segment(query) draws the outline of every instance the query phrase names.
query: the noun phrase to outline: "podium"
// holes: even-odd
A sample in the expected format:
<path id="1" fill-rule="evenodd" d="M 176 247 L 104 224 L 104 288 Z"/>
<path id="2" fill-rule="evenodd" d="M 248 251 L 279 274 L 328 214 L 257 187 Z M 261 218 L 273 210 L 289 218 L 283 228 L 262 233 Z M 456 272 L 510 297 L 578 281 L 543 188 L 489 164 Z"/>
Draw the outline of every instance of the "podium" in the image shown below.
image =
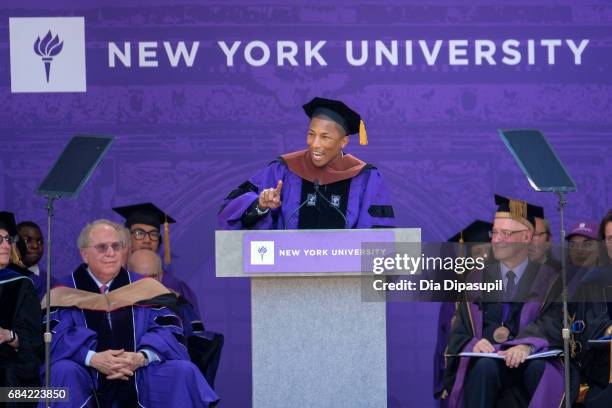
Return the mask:
<path id="1" fill-rule="evenodd" d="M 420 229 L 375 229 L 361 230 L 215 231 L 216 276 L 249 278 L 251 282 L 251 308 L 253 407 L 282 408 L 295 406 L 362 407 L 384 407 L 387 403 L 386 307 L 385 301 L 367 302 L 362 300 L 362 259 L 358 252 L 364 243 L 420 242 Z"/>

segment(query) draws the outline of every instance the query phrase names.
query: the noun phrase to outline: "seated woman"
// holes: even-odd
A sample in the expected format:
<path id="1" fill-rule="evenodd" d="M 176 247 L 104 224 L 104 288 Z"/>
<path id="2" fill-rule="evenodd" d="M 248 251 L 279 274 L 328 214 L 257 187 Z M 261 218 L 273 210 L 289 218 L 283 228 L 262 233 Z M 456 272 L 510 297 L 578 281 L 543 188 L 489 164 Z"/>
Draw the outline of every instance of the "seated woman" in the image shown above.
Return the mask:
<path id="1" fill-rule="evenodd" d="M 11 255 L 15 250 L 14 244 L 17 232 L 13 214 L 6 212 L 0 212 L 0 387 L 17 387 L 38 386 L 40 362 L 38 353 L 42 346 L 41 320 L 42 321 L 40 305 L 32 281 L 21 274 L 8 267 L 11 259 Z"/>

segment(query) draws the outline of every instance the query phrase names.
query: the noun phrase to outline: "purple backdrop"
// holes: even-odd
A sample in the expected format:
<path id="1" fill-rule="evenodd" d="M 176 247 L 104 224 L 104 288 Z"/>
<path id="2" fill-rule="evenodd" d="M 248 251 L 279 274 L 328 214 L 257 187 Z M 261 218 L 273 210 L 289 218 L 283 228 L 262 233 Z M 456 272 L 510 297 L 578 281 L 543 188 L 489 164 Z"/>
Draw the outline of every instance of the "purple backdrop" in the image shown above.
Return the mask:
<path id="1" fill-rule="evenodd" d="M 475 218 L 491 218 L 494 191 L 543 204 L 557 232 L 558 222 L 553 195 L 534 193 L 498 136 L 496 128 L 542 128 L 577 183 L 580 192 L 569 195 L 568 224 L 582 218 L 599 220 L 612 203 L 612 101 L 612 30 L 612 6 L 607 1 L 539 0 L 505 2 L 492 0 L 458 1 L 341 1 L 158 1 L 5 0 L 0 7 L 0 208 L 17 212 L 19 220 L 30 219 L 46 226 L 44 200 L 32 193 L 73 133 L 114 135 L 117 141 L 77 200 L 62 200 L 56 204 L 54 270 L 63 274 L 72 270 L 80 260 L 74 242 L 84 222 L 101 217 L 119 220 L 109 209 L 114 206 L 152 200 L 179 221 L 172 229 L 173 272 L 190 284 L 199 295 L 201 311 L 208 328 L 224 333 L 227 339 L 216 385 L 226 407 L 249 407 L 251 396 L 249 283 L 245 280 L 214 279 L 213 243 L 217 209 L 226 194 L 277 155 L 303 147 L 307 120 L 299 106 L 316 95 L 342 99 L 362 114 L 371 140 L 368 148 L 351 145 L 349 151 L 378 166 L 387 177 L 400 227 L 422 227 L 424 240 L 444 240 Z M 85 16 L 87 93 L 12 93 L 9 47 L 9 17 Z M 437 306 L 425 304 L 392 304 L 388 305 L 389 401 L 390 407 L 431 406 L 432 362 Z M 162 42 L 166 41 L 174 48 L 182 40 L 189 51 L 194 41 L 200 42 L 191 67 L 182 60 L 172 68 Z M 271 46 L 270 60 L 261 67 L 249 65 L 243 54 L 246 44 L 257 39 Z M 475 39 L 491 40 L 498 47 L 494 64 L 475 65 Z M 277 66 L 276 41 L 294 41 L 297 46 L 296 65 Z M 138 42 L 157 42 L 158 67 L 139 67 Z M 360 41 L 369 40 L 369 59 L 362 67 L 348 64 L 345 45 L 351 39 L 357 59 Z M 450 65 L 448 40 L 468 40 L 466 65 Z M 521 61 L 515 65 L 503 64 L 500 48 L 511 38 L 520 41 Z M 390 48 L 393 40 L 398 42 L 398 65 L 385 58 L 376 66 L 374 42 L 379 40 Z M 327 41 L 319 51 L 327 66 L 315 60 L 305 67 L 305 41 Z M 443 41 L 437 60 L 429 65 L 418 41 L 424 39 L 430 52 L 438 39 Z M 242 41 L 231 67 L 218 42 Z M 578 65 L 565 40 L 589 40 Z M 109 52 L 111 42 L 125 54 L 124 42 L 131 43 L 131 67 Z M 561 39 L 552 64 L 540 40 Z M 526 40 L 536 39 L 535 63 L 529 64 Z M 413 62 L 406 65 L 406 40 L 412 40 Z M 255 50 L 253 58 L 261 58 L 261 50 Z M 50 29 L 40 26 L 40 36 Z"/>

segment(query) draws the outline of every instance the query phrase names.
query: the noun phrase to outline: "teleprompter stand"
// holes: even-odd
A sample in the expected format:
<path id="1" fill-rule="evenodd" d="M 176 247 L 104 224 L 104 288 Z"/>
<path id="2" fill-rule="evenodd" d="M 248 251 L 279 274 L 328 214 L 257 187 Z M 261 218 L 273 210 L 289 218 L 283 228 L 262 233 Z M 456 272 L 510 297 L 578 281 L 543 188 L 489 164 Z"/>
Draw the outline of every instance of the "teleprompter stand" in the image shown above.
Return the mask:
<path id="1" fill-rule="evenodd" d="M 45 349 L 45 387 L 50 388 L 50 348 L 51 342 L 50 319 L 50 288 L 52 245 L 52 233 L 51 222 L 53 214 L 53 205 L 55 200 L 62 198 L 76 198 L 91 176 L 113 141 L 113 137 L 91 136 L 74 136 L 70 141 L 38 188 L 36 193 L 46 198 L 47 220 L 47 246 L 46 309 L 46 321 L 44 337 Z M 45 405 L 49 408 L 49 399 Z"/>
<path id="2" fill-rule="evenodd" d="M 575 183 L 542 133 L 537 130 L 499 130 L 501 137 L 527 178 L 533 189 L 537 191 L 555 193 L 558 197 L 558 209 L 560 217 L 561 262 L 563 317 L 563 324 L 562 335 L 564 347 L 565 406 L 567 408 L 571 408 L 569 379 L 570 361 L 569 344 L 570 332 L 568 318 L 568 308 L 567 304 L 568 296 L 566 272 L 566 260 L 564 239 L 565 235 L 564 226 L 564 208 L 566 204 L 565 193 L 577 191 Z"/>

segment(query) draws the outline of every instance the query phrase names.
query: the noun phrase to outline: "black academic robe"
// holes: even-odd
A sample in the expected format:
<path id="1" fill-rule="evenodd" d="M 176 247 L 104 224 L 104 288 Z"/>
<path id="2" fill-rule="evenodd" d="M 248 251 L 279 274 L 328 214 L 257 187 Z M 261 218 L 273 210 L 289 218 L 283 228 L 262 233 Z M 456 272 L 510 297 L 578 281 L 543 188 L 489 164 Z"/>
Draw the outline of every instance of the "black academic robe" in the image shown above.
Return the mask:
<path id="1" fill-rule="evenodd" d="M 178 297 L 174 296 L 170 298 L 166 296 L 155 298 L 155 302 L 162 304 L 170 309 L 178 315 L 182 321 L 183 333 L 183 337 L 181 341 L 187 349 L 191 360 L 199 369 L 211 387 L 214 388 L 214 384 L 219 364 L 224 343 L 224 337 L 222 334 L 206 330 L 200 317 L 191 303 L 185 298 L 179 295 Z"/>
<path id="2" fill-rule="evenodd" d="M 499 294 L 479 294 L 459 304 L 448 340 L 447 355 L 451 356 L 466 351 L 471 351 L 474 344 L 481 338 L 486 338 L 500 350 L 518 344 L 522 344 L 520 339 L 525 339 L 524 330 L 546 324 L 541 318 L 549 296 L 556 273 L 547 266 L 529 262 L 519 282 L 514 300 L 510 305 L 508 320 L 504 323 L 511 333 L 509 341 L 498 346 L 492 337 L 494 329 L 501 326 L 503 309 Z M 463 383 L 469 367 L 469 359 L 465 357 L 449 357 L 447 367 L 444 374 L 444 389 L 449 393 L 450 405 L 454 407 L 463 406 Z M 506 406 L 510 407 L 525 406 L 529 403 L 526 396 L 519 387 L 512 387 L 501 394 L 499 406 Z M 483 271 L 473 271 L 468 280 L 475 282 L 481 281 L 492 282 L 501 279 L 500 263 L 492 263 Z M 536 351 L 543 351 L 553 347 L 544 340 L 530 337 L 526 343 L 532 344 L 536 343 Z M 558 376 L 557 367 L 547 368 L 546 375 Z M 533 397 L 538 398 L 546 393 L 545 388 L 541 386 L 542 390 Z M 562 396 L 550 395 L 551 400 Z M 541 381 L 543 386 L 548 385 Z M 558 388 L 556 383 L 554 388 Z"/>
<path id="3" fill-rule="evenodd" d="M 612 323 L 610 306 L 612 287 L 612 267 L 608 266 L 591 269 L 586 272 L 578 287 L 574 302 L 568 303 L 568 310 L 573 321 L 584 321 L 584 330 L 580 333 L 573 333 L 573 339 L 576 344 L 573 364 L 577 369 L 580 380 L 573 383 L 588 384 L 589 389 L 585 397 L 584 404 L 585 408 L 600 408 L 612 406 L 612 387 L 609 383 L 612 366 L 610 344 L 600 345 L 591 345 L 588 341 L 602 337 L 607 329 Z"/>
<path id="4" fill-rule="evenodd" d="M 220 333 L 213 332 L 206 330 L 203 323 L 198 314 L 190 303 L 184 297 L 179 297 L 178 302 L 178 313 L 183 321 L 183 325 L 186 345 L 192 362 L 198 367 L 210 385 L 214 388 L 214 384 L 224 342 L 224 336 Z"/>
<path id="5" fill-rule="evenodd" d="M 382 175 L 378 169 L 347 154 L 332 163 L 339 168 L 332 168 L 331 164 L 321 169 L 315 169 L 307 155 L 308 151 L 300 151 L 279 158 L 231 192 L 224 200 L 218 215 L 219 224 L 222 229 L 234 230 L 241 229 L 270 230 L 274 229 L 387 228 L 395 226 L 395 217 L 388 190 Z M 279 180 L 283 181 L 281 193 L 281 207 L 259 215 L 255 209 L 260 192 L 264 189 L 276 186 Z"/>
<path id="6" fill-rule="evenodd" d="M 570 400 L 573 401 L 577 398 L 581 384 L 588 384 L 589 390 L 586 395 L 584 408 L 608 407 L 612 406 L 612 388 L 608 389 L 610 369 L 610 352 L 609 345 L 594 346 L 589 344 L 589 340 L 596 339 L 604 335 L 605 330 L 612 324 L 608 310 L 606 293 L 612 282 L 612 271 L 596 268 L 592 270 L 580 269 L 568 265 L 567 270 L 568 294 L 568 311 L 570 326 L 574 322 L 580 322 L 584 325 L 580 332 L 572 332 L 570 344 L 571 361 L 570 372 Z M 518 337 L 545 338 L 551 348 L 563 349 L 563 340 L 561 336 L 563 325 L 563 312 L 561 300 L 562 282 L 560 275 L 554 281 L 538 322 L 528 326 Z"/>
<path id="7" fill-rule="evenodd" d="M 16 387 L 39 386 L 39 371 L 41 362 L 38 354 L 42 346 L 41 323 L 42 319 L 40 305 L 32 281 L 19 273 L 10 269 L 1 269 L 0 274 L 0 327 L 14 331 L 19 339 L 19 349 L 14 348 L 5 343 L 0 344 L 0 387 Z"/>
<path id="8" fill-rule="evenodd" d="M 573 402 L 578 395 L 580 384 L 586 384 L 589 388 L 585 400 L 585 408 L 612 407 L 612 387 L 608 387 L 611 365 L 609 344 L 603 345 L 592 345 L 588 342 L 603 336 L 605 331 L 612 323 L 609 313 L 607 301 L 611 300 L 607 296 L 608 288 L 612 283 L 612 271 L 604 268 L 595 268 L 591 270 L 578 269 L 568 266 L 568 312 L 570 324 L 577 323 L 576 327 L 581 329 L 572 331 L 570 343 L 571 362 L 570 375 L 570 398 Z M 563 325 L 561 295 L 562 284 L 560 276 L 556 281 L 553 290 L 555 301 L 546 306 L 544 316 L 548 324 L 538 327 L 531 327 L 526 335 L 545 337 L 549 343 L 562 347 L 563 343 L 561 332 Z"/>
<path id="9" fill-rule="evenodd" d="M 40 267 L 40 275 L 37 275 L 28 269 L 12 263 L 9 266 L 9 268 L 27 277 L 31 280 L 33 284 L 38 297 L 41 302 L 46 292 L 46 287 L 47 275 L 45 270 Z M 58 280 L 51 274 L 51 282 L 50 284 L 52 288 L 58 284 Z"/>

